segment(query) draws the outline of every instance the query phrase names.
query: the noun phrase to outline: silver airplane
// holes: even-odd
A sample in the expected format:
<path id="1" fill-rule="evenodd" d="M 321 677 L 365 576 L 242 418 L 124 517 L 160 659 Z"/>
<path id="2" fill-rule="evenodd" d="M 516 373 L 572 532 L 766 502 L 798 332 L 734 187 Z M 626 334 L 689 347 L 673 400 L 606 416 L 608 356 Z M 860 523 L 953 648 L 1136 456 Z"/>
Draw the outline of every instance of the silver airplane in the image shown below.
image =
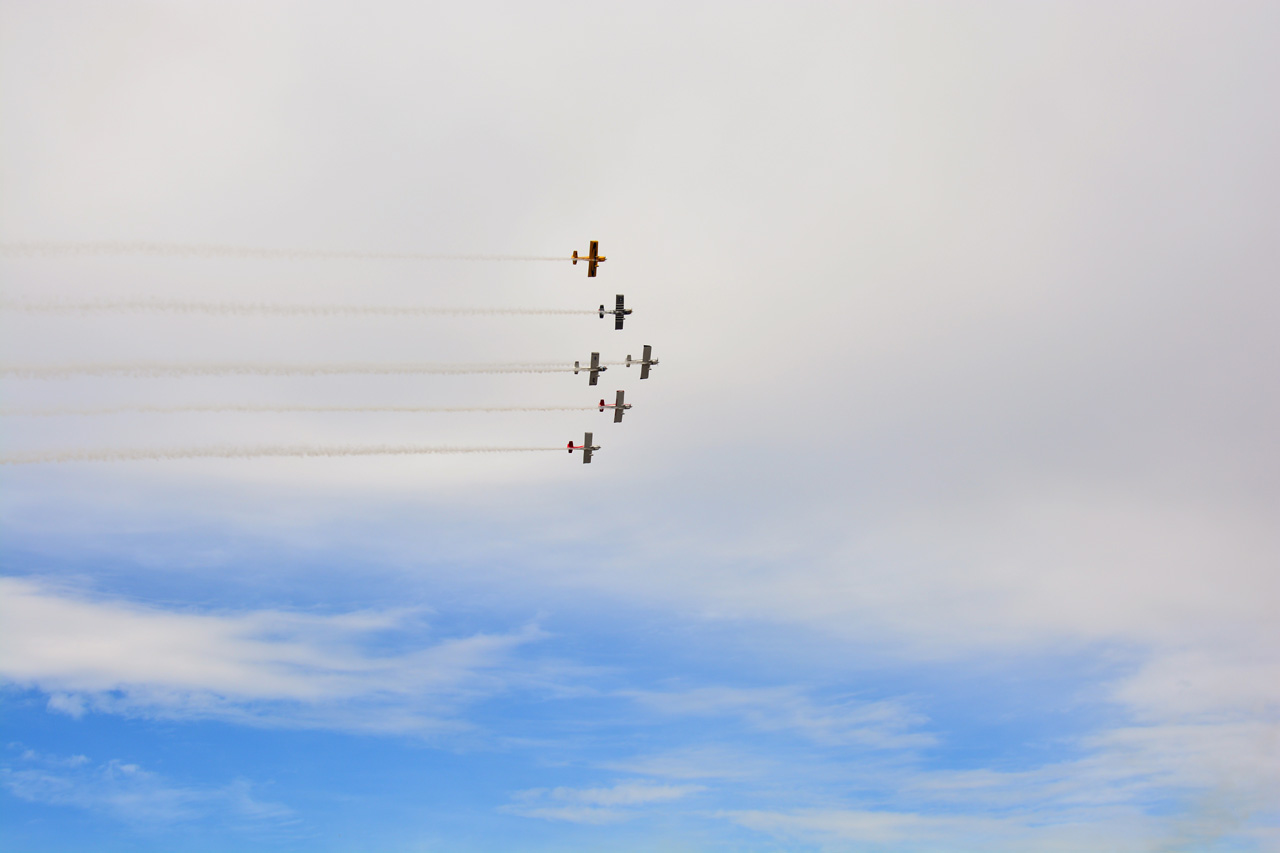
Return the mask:
<path id="1" fill-rule="evenodd" d="M 616 393 L 616 400 L 614 404 L 607 404 L 603 398 L 599 402 L 599 411 L 603 412 L 607 408 L 612 408 L 614 411 L 613 423 L 618 423 L 622 422 L 625 411 L 631 408 L 631 404 L 624 403 L 624 398 L 625 392 L 619 389 Z"/>
<path id="2" fill-rule="evenodd" d="M 593 433 L 587 431 L 584 435 L 583 445 L 575 446 L 571 440 L 567 444 L 568 453 L 572 454 L 574 450 L 583 450 L 583 463 L 588 465 L 591 461 L 592 453 L 602 448 L 592 445 Z"/>
<path id="3" fill-rule="evenodd" d="M 599 316 L 602 320 L 606 314 L 610 314 L 614 316 L 615 320 L 615 330 L 623 330 L 625 316 L 632 314 L 632 309 L 626 309 L 624 306 L 624 296 L 620 294 L 616 296 L 616 308 L 607 312 L 603 304 L 599 306 Z"/>
<path id="4" fill-rule="evenodd" d="M 597 385 L 599 374 L 607 370 L 607 366 L 600 365 L 600 357 L 598 352 L 591 353 L 591 362 L 589 367 L 581 367 L 579 362 L 575 360 L 573 373 L 576 375 L 582 370 L 589 371 L 589 385 L 593 386 Z"/>
<path id="5" fill-rule="evenodd" d="M 580 257 L 578 252 L 575 249 L 572 256 L 574 266 L 580 260 L 584 260 L 588 262 L 588 266 L 587 273 L 588 277 L 596 277 L 598 264 L 605 262 L 607 258 L 599 254 L 599 241 L 592 240 L 589 244 L 589 250 L 587 255 Z"/>
<path id="6" fill-rule="evenodd" d="M 641 366 L 640 379 L 645 379 L 649 377 L 649 373 L 651 366 L 655 366 L 659 363 L 658 359 L 651 358 L 652 352 L 652 347 L 644 344 L 642 358 L 634 360 L 629 353 L 626 358 L 626 366 L 630 367 L 633 363 Z"/>

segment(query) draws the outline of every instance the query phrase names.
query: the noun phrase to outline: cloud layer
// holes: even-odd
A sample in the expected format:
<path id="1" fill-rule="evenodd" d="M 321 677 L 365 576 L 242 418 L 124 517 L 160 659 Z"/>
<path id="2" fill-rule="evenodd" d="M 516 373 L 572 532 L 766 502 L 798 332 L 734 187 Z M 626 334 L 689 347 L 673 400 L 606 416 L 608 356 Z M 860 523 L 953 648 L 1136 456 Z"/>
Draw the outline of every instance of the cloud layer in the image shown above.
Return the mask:
<path id="1" fill-rule="evenodd" d="M 0 578 L 0 615 L 6 626 L 0 650 L 0 676 L 12 684 L 36 688 L 50 695 L 50 708 L 76 716 L 91 710 L 164 717 L 227 719 L 252 724 L 304 726 L 419 734 L 458 727 L 454 712 L 466 703 L 501 691 L 520 678 L 510 667 L 512 651 L 538 637 L 535 628 L 511 635 L 478 635 L 428 642 L 411 636 L 409 650 L 385 651 L 387 635 L 401 641 L 420 616 L 410 612 L 369 612 L 320 616 L 271 611 L 224 615 L 175 611 L 114 601 L 90 600 L 49 590 L 29 580 Z"/>

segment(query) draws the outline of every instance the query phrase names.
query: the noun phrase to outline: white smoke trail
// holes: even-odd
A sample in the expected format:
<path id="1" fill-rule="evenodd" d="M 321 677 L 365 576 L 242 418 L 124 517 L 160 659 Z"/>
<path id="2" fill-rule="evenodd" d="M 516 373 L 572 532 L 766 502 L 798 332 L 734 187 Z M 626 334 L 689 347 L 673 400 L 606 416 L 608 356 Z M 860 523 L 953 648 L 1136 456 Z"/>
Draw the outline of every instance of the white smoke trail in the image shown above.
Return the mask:
<path id="1" fill-rule="evenodd" d="M 21 453 L 0 457 L 0 465 L 14 465 L 76 462 L 97 462 L 194 459 L 205 458 L 241 459 L 268 457 L 329 457 L 435 455 L 440 454 L 534 452 L 563 451 L 565 447 L 519 447 L 485 446 L 461 447 L 408 445 L 332 446 L 314 446 L 267 445 L 263 446 L 216 446 L 185 448 L 73 450 Z"/>
<path id="2" fill-rule="evenodd" d="M 573 368 L 562 364 L 528 363 L 493 364 L 254 364 L 239 363 L 179 364 L 157 363 L 104 364 L 73 364 L 34 366 L 0 365 L 0 375 L 26 379 L 49 379 L 76 376 L 129 376 L 150 378 L 196 376 L 239 375 L 282 376 L 317 376 L 351 374 L 374 375 L 420 375 L 527 374 L 572 372 Z"/>
<path id="3" fill-rule="evenodd" d="M 30 417 L 93 416 L 138 413 L 457 413 L 480 412 L 549 412 L 590 411 L 598 406 L 560 406 L 538 407 L 515 406 L 497 407 L 450 407 L 375 405 L 369 406 L 237 405 L 175 405 L 169 406 L 137 405 L 93 408 L 64 408 L 21 410 L 0 410 L 0 417 Z"/>
<path id="4" fill-rule="evenodd" d="M 120 312 L 145 312 L 233 316 L 273 316 L 296 317 L 358 316 L 416 317 L 425 316 L 538 315 L 594 315 L 598 311 L 589 309 L 483 308 L 449 307 L 339 305 L 334 304 L 312 305 L 296 305 L 273 303 L 242 303 L 153 300 L 128 300 L 38 303 L 0 300 L 0 309 L 19 312 L 50 314 L 78 314 Z"/>
<path id="5" fill-rule="evenodd" d="M 66 258 L 111 255 L 142 255 L 164 257 L 287 260 L 411 260 L 422 261 L 445 260 L 474 261 L 571 261 L 571 256 L 494 255 L 484 254 L 439 254 L 404 252 L 373 252 L 290 249 L 198 244 L 177 244 L 154 242 L 82 242 L 26 241 L 0 243 L 0 255 L 14 257 L 59 257 Z"/>

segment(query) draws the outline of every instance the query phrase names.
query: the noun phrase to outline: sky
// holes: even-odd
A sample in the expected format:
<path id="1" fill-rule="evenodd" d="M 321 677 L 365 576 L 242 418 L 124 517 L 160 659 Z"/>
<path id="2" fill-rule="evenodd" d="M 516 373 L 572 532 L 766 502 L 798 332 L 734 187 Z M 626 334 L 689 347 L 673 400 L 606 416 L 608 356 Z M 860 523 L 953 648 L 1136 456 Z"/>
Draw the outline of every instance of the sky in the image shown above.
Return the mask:
<path id="1" fill-rule="evenodd" d="M 0 1 L 0 704 L 0 846 L 13 851 L 858 851 L 864 853 L 1280 851 L 1280 431 L 1277 227 L 1280 223 L 1280 8 L 1272 3 L 417 3 Z M 548 451 L 30 462 L 33 458 L 265 448 L 540 448 Z M 660 361 L 648 380 L 615 363 L 595 388 L 562 368 L 595 352 L 616 363 L 648 344 Z M 445 374 L 421 365 L 556 365 L 548 372 Z M 595 238 L 608 259 L 594 280 L 563 259 Z M 588 312 L 620 292 L 634 311 L 622 332 Z M 620 388 L 633 406 L 620 425 L 593 405 Z M 589 467 L 563 450 L 587 430 L 601 447 Z M 200 309 L 206 304 L 326 309 L 318 315 Z M 137 364 L 187 368 L 149 376 L 111 370 Z M 558 257 L 558 261 L 395 256 Z"/>

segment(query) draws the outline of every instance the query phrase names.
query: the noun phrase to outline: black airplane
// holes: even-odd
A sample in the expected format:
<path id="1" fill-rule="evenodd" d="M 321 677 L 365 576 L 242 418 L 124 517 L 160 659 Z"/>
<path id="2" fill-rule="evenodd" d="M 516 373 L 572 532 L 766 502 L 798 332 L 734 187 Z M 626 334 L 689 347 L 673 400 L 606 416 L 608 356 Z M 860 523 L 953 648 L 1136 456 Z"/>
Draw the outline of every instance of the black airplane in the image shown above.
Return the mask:
<path id="1" fill-rule="evenodd" d="M 616 309 L 606 311 L 604 304 L 599 306 L 599 316 L 602 320 L 606 314 L 610 314 L 614 316 L 615 320 L 615 330 L 623 330 L 624 318 L 632 313 L 632 309 L 628 309 L 624 307 L 624 296 L 620 294 L 616 296 Z"/>

